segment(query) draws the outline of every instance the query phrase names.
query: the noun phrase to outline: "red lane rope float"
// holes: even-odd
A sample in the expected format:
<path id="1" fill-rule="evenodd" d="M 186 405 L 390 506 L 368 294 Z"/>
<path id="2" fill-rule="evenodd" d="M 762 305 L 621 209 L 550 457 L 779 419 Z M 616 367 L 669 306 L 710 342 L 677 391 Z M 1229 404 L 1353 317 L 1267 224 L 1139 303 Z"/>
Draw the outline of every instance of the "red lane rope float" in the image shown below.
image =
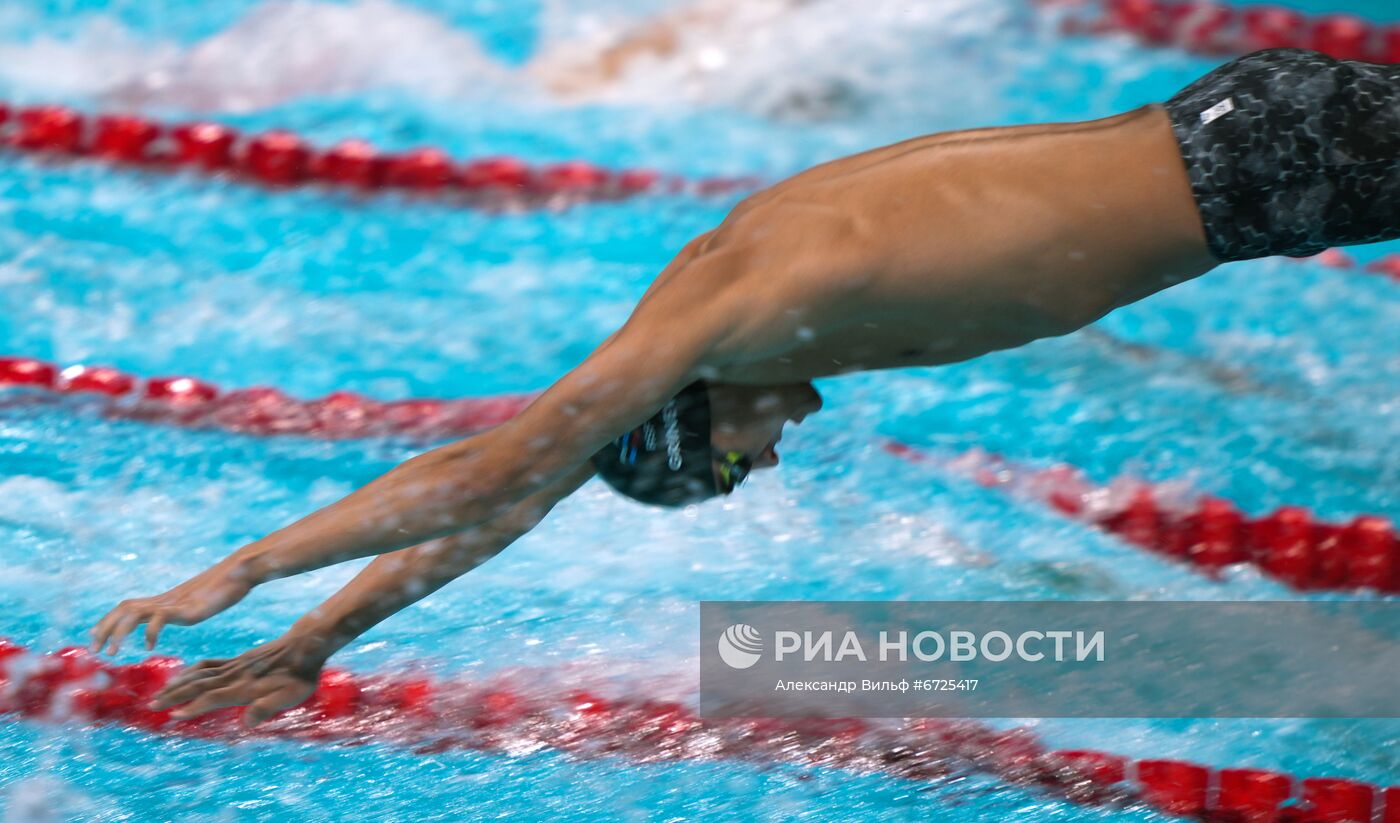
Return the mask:
<path id="1" fill-rule="evenodd" d="M 421 438 L 442 438 L 467 435 L 498 425 L 514 416 L 529 403 L 533 396 L 521 395 L 460 399 L 414 399 L 383 402 L 342 390 L 314 400 L 299 400 L 267 386 L 227 391 L 197 378 L 178 376 L 145 379 L 105 366 L 74 365 L 66 368 L 34 358 L 0 357 L 0 387 L 18 387 L 58 394 L 99 397 L 104 413 L 112 417 L 166 423 L 193 428 L 214 428 L 255 435 L 299 435 L 334 439 L 400 435 Z"/>
<path id="2" fill-rule="evenodd" d="M 1240 54 L 1268 48 L 1292 47 L 1316 50 L 1340 59 L 1400 64 L 1400 24 L 1377 24 L 1349 14 L 1307 15 L 1290 8 L 1264 5 L 1237 7 L 1208 0 L 1106 0 L 1097 6 L 1098 15 L 1091 17 L 1072 16 L 1065 19 L 1064 30 L 1073 33 L 1128 32 L 1147 45 L 1178 47 L 1198 54 L 1217 55 Z"/>
<path id="3" fill-rule="evenodd" d="M 1382 276 L 1396 283 L 1400 283 L 1400 254 L 1391 254 L 1364 265 L 1347 253 L 1339 249 L 1330 249 L 1310 258 L 1287 258 L 1299 262 L 1314 262 L 1326 267 L 1347 271 L 1361 271 Z"/>
<path id="4" fill-rule="evenodd" d="M 1400 822 L 1400 789 L 1339 778 L 1297 778 L 1281 772 L 1239 768 L 1213 769 L 1183 760 L 1134 760 L 1097 750 L 1049 750 L 1027 729 L 997 730 L 971 721 L 933 719 L 880 724 L 857 719 L 703 719 L 682 703 L 572 688 L 548 692 L 534 677 L 465 685 L 418 676 L 360 675 L 332 668 L 322 672 L 316 692 L 306 702 L 251 731 L 240 727 L 241 709 L 221 710 L 193 720 L 173 721 L 167 712 L 149 710 L 146 704 L 183 665 L 177 658 L 156 656 L 131 665 L 114 665 L 75 647 L 40 656 L 0 638 L 0 712 L 27 718 L 123 726 L 158 734 L 228 740 L 275 738 L 346 745 L 380 742 L 429 753 L 460 749 L 510 753 L 551 749 L 577 756 L 610 756 L 638 763 L 706 759 L 826 767 L 928 782 L 973 769 L 988 772 L 1015 785 L 1045 789 L 1076 803 L 1120 807 L 1136 799 L 1166 813 L 1218 821 L 1351 821 L 1370 823 L 1376 813 L 1388 823 Z"/>
<path id="5" fill-rule="evenodd" d="M 396 153 L 381 152 L 363 140 L 352 139 L 321 149 L 289 130 L 277 129 L 246 137 L 228 126 L 209 121 L 170 125 L 127 113 L 90 117 L 62 105 L 37 105 L 14 109 L 0 101 L 0 144 L 15 150 L 51 156 L 82 157 L 121 166 L 224 174 L 278 188 L 314 184 L 363 192 L 390 189 L 456 199 L 469 205 L 492 206 L 562 204 L 590 200 L 615 200 L 657 192 L 720 195 L 757 188 L 760 181 L 754 177 L 716 177 L 688 180 L 642 168 L 610 170 L 582 160 L 536 165 L 507 156 L 458 161 L 436 148 L 422 148 Z"/>
<path id="6" fill-rule="evenodd" d="M 1040 470 L 1016 465 L 999 456 L 974 449 L 956 458 L 938 461 L 940 465 L 972 477 L 983 486 L 1007 489 L 1044 503 L 1059 512 L 1120 537 L 1125 541 L 1190 565 L 1210 575 L 1229 565 L 1245 563 L 1296 590 L 1375 591 L 1387 594 L 1400 593 L 1400 547 L 1393 524 L 1383 516 L 1361 515 L 1344 524 L 1325 521 L 1301 506 L 1285 506 L 1263 517 L 1249 518 L 1231 502 L 1217 497 L 1193 495 L 1177 484 L 1154 485 L 1124 477 L 1104 486 L 1093 485 L 1079 469 L 1063 464 Z M 907 444 L 887 440 L 881 446 L 887 453 L 912 462 L 932 462 L 935 458 Z"/>

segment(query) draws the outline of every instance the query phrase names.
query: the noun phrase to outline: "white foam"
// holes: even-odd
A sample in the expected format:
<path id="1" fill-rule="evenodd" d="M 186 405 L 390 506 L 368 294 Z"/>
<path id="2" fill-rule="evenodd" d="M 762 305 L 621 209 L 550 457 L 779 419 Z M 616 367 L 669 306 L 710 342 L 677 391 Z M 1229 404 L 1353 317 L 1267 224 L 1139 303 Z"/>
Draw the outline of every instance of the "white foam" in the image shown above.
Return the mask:
<path id="1" fill-rule="evenodd" d="M 90 816 L 98 813 L 97 805 L 74 785 L 50 774 L 41 772 L 20 778 L 9 784 L 0 804 L 4 808 L 3 823 L 56 823 L 78 816 Z"/>
<path id="2" fill-rule="evenodd" d="M 127 29 L 107 19 L 96 18 L 86 22 L 74 37 L 63 39 L 42 35 L 24 41 L 0 43 L 0 78 L 16 88 L 39 97 L 63 97 L 92 94 L 105 88 L 115 80 L 136 77 L 174 59 L 180 50 L 172 44 L 143 42 Z"/>
<path id="3" fill-rule="evenodd" d="M 833 0 L 702 0 L 680 12 L 657 12 L 652 2 L 633 2 L 601 12 L 595 3 L 585 12 L 558 1 L 548 6 L 542 20 L 543 36 L 536 58 L 522 71 L 485 55 L 477 38 L 428 12 L 389 0 L 355 0 L 346 4 L 311 0 L 270 0 L 217 34 L 190 45 L 152 41 L 106 18 L 92 18 L 69 38 L 40 37 L 0 44 L 0 79 L 35 97 L 93 96 L 109 104 L 171 106 L 192 110 L 241 112 L 267 107 L 305 96 L 352 95 L 383 88 L 429 98 L 476 99 L 508 93 L 515 99 L 541 88 L 563 101 L 636 105 L 721 105 L 772 115 L 807 118 L 849 115 L 876 100 L 927 103 L 930 86 L 936 87 L 939 108 L 965 107 L 970 122 L 979 121 L 978 110 L 1007 78 L 981 75 L 972 58 L 980 39 L 1004 25 L 1013 12 L 1008 0 L 951 0 L 915 5 L 901 0 L 866 0 L 854 18 L 849 7 Z M 675 31 L 675 48 L 662 55 L 641 53 L 614 72 L 595 70 L 611 46 L 659 22 Z M 948 81 L 930 84 L 930 72 Z"/>
<path id="4" fill-rule="evenodd" d="M 866 0 L 855 15 L 849 5 L 829 0 L 701 0 L 682 15 L 669 15 L 676 41 L 667 55 L 639 54 L 609 83 L 573 92 L 573 98 L 628 103 L 692 103 L 730 105 L 769 115 L 814 118 L 850 113 L 867 105 L 872 98 L 927 97 L 929 72 L 948 77 L 938 94 L 952 103 L 971 107 L 987 95 L 987 81 L 977 78 L 967 51 L 1010 19 L 1013 7 L 1001 0 L 947 0 L 937 3 L 909 3 L 902 0 Z M 546 84 L 583 64 L 619 39 L 623 32 L 615 17 L 571 14 L 559 3 L 549 7 L 537 73 Z"/>
<path id="5" fill-rule="evenodd" d="M 484 55 L 473 36 L 456 30 L 429 13 L 385 0 L 360 0 L 347 4 L 295 0 L 279 0 L 261 5 L 227 29 L 187 47 L 145 41 L 109 21 L 93 20 L 66 41 L 43 37 L 26 42 L 0 45 L 0 76 L 34 94 L 84 94 L 127 105 L 168 105 L 194 110 L 248 111 L 306 96 L 359 93 L 371 89 L 397 89 L 432 97 L 457 97 L 495 90 L 512 82 L 508 70 Z"/>

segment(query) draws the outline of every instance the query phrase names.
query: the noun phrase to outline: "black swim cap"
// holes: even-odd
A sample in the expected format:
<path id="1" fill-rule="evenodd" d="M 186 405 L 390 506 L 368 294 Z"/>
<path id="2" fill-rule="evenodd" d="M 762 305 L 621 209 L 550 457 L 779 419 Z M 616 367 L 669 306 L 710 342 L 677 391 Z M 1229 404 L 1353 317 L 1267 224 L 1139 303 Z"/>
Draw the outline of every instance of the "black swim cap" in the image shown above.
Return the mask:
<path id="1" fill-rule="evenodd" d="M 592 461 L 600 477 L 618 492 L 641 503 L 658 506 L 675 507 L 701 502 L 719 494 L 713 471 L 711 437 L 711 415 L 708 390 L 703 382 L 697 381 L 686 388 L 646 422 L 606 446 L 593 457 Z"/>

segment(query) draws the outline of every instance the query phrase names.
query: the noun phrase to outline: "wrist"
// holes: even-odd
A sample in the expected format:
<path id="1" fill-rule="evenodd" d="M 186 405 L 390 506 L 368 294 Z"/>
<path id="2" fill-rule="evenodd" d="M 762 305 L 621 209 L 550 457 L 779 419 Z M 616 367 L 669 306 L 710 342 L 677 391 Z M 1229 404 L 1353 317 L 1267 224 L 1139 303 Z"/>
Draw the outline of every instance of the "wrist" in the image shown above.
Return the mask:
<path id="1" fill-rule="evenodd" d="M 324 663 L 349 641 L 349 639 L 337 640 L 337 636 L 333 631 L 329 631 L 315 622 L 303 618 L 292 625 L 281 638 L 284 643 L 296 649 L 299 657 L 304 660 Z"/>
<path id="2" fill-rule="evenodd" d="M 373 622 L 366 623 L 361 616 L 357 616 L 353 611 L 341 612 L 335 603 L 327 602 L 309 611 L 291 625 L 286 634 L 307 649 L 316 649 L 328 658 L 362 634 Z"/>
<path id="3" fill-rule="evenodd" d="M 247 583 L 250 589 L 277 578 L 274 565 L 271 561 L 267 548 L 263 545 L 264 541 L 259 541 L 247 545 L 234 552 L 228 559 L 230 574 Z"/>

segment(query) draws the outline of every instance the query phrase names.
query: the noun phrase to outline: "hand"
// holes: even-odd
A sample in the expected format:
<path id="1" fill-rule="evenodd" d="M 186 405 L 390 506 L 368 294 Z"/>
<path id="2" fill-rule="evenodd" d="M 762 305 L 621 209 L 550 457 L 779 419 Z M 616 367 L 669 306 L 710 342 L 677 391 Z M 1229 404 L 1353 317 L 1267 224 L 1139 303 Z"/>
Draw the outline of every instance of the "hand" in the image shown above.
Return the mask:
<path id="1" fill-rule="evenodd" d="M 98 652 L 106 643 L 108 654 L 116 655 L 125 638 L 140 625 L 146 624 L 145 640 L 147 650 L 154 648 L 160 633 L 166 624 L 192 625 L 203 621 L 240 601 L 256 584 L 242 565 L 224 562 L 211 568 L 163 594 L 147 598 L 136 598 L 123 601 L 96 624 L 91 633 L 91 651 Z"/>
<path id="2" fill-rule="evenodd" d="M 316 689 L 320 672 L 327 657 L 321 644 L 309 639 L 288 635 L 227 660 L 207 660 L 186 669 L 157 694 L 151 705 L 152 710 L 163 710 L 173 706 L 182 706 L 171 714 L 172 719 L 183 720 L 227 707 L 248 706 L 243 716 L 245 726 L 252 728 L 280 712 L 298 705 L 310 698 Z"/>

